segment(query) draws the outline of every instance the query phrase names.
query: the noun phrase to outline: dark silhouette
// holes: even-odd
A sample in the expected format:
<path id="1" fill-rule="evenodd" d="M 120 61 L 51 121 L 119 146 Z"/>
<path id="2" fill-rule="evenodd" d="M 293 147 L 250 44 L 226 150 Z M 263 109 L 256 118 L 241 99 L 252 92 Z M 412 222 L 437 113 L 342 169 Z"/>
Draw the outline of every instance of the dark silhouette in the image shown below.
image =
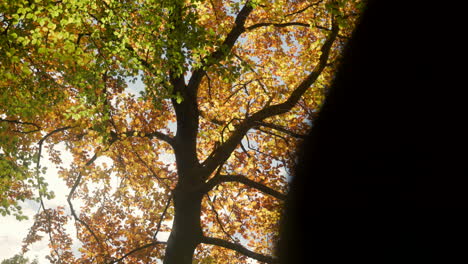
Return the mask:
<path id="1" fill-rule="evenodd" d="M 463 7 L 441 1 L 381 1 L 371 1 L 345 50 L 343 60 L 321 111 L 301 149 L 298 164 L 286 207 L 278 250 L 280 263 L 451 263 L 448 259 L 458 257 L 460 263 L 468 260 L 467 235 L 463 228 L 468 225 L 468 218 L 463 215 L 468 212 L 468 146 L 467 115 L 466 54 Z"/>

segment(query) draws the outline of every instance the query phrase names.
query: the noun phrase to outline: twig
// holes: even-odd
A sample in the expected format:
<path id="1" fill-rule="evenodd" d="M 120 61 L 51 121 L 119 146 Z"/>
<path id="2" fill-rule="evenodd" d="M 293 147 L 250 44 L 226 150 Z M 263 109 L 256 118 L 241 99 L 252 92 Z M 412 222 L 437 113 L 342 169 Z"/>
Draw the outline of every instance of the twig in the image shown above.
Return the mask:
<path id="1" fill-rule="evenodd" d="M 221 229 L 223 233 L 233 241 L 237 243 L 239 242 L 239 241 L 233 238 L 225 229 L 223 224 L 220 219 L 219 215 L 214 206 L 214 201 L 211 201 L 211 199 L 209 195 L 207 193 L 208 199 L 208 200 L 212 209 L 212 210 L 215 214 L 217 221 L 220 226 Z"/>
<path id="2" fill-rule="evenodd" d="M 244 255 L 249 257 L 269 264 L 278 263 L 276 259 L 270 256 L 266 256 L 252 251 L 239 244 L 233 243 L 219 238 L 203 237 L 202 236 L 201 243 L 214 245 L 230 249 L 238 252 Z"/>
<path id="3" fill-rule="evenodd" d="M 124 255 L 120 258 L 116 260 L 109 262 L 109 264 L 112 264 L 120 262 L 125 259 L 125 258 L 138 251 L 142 250 L 146 248 L 160 244 L 167 244 L 167 242 L 160 241 L 156 241 L 144 245 L 140 247 L 134 249 Z"/>
<path id="4" fill-rule="evenodd" d="M 160 229 L 164 218 L 171 201 L 173 197 L 173 193 L 171 192 L 166 203 L 166 205 L 161 216 L 160 220 L 159 220 L 157 228 L 155 234 L 153 236 L 153 240 L 156 240 L 157 235 Z"/>
<path id="5" fill-rule="evenodd" d="M 320 0 L 316 2 L 309 5 L 304 8 L 289 14 L 286 14 L 285 17 L 292 16 L 303 12 L 310 8 L 310 7 L 319 5 L 324 0 Z"/>

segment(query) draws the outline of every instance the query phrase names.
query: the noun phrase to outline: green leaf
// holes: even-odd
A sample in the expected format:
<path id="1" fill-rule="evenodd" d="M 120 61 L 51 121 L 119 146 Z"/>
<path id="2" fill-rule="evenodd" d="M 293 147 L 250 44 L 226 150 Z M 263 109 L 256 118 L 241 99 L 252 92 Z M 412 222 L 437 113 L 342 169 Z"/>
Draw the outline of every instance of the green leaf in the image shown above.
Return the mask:
<path id="1" fill-rule="evenodd" d="M 175 97 L 177 104 L 179 104 L 183 101 L 183 97 L 181 96 L 180 92 L 176 92 L 178 93 L 175 95 Z"/>

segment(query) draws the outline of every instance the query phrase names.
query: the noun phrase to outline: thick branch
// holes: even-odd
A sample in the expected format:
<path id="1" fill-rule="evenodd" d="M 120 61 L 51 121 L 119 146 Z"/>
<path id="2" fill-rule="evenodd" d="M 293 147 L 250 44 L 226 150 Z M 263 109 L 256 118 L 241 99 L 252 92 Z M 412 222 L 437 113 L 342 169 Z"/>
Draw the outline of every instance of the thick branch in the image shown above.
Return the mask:
<path id="1" fill-rule="evenodd" d="M 235 25 L 228 34 L 220 47 L 215 51 L 211 54 L 205 58 L 204 64 L 199 68 L 194 71 L 188 85 L 189 90 L 198 89 L 200 83 L 202 78 L 205 73 L 205 68 L 210 65 L 215 61 L 219 60 L 227 56 L 230 51 L 241 34 L 245 32 L 245 28 L 244 26 L 247 18 L 252 11 L 254 9 L 248 0 L 247 2 L 238 14 L 235 20 Z"/>
<path id="2" fill-rule="evenodd" d="M 214 245 L 230 249 L 238 252 L 246 256 L 262 262 L 274 264 L 272 263 L 278 263 L 278 261 L 274 258 L 270 256 L 266 256 L 252 251 L 239 244 L 237 244 L 221 239 L 217 238 L 203 237 L 202 236 L 201 243 Z"/>
<path id="3" fill-rule="evenodd" d="M 214 188 L 215 186 L 224 182 L 237 182 L 242 183 L 252 188 L 256 189 L 274 197 L 281 200 L 285 200 L 287 196 L 283 194 L 264 185 L 260 183 L 254 181 L 244 176 L 240 175 L 218 175 L 211 179 L 207 184 L 204 191 L 207 192 Z"/>
<path id="4" fill-rule="evenodd" d="M 196 154 L 196 138 L 198 133 L 200 116 L 197 99 L 197 94 L 202 77 L 206 74 L 205 68 L 214 62 L 224 58 L 228 54 L 240 35 L 245 31 L 244 25 L 247 18 L 253 8 L 249 1 L 248 1 L 236 17 L 234 26 L 228 34 L 221 47 L 205 58 L 204 63 L 201 68 L 195 69 L 187 85 L 186 86 L 183 76 L 176 77 L 171 74 L 170 79 L 171 83 L 174 88 L 174 93 L 180 92 L 183 98 L 181 102 L 171 99 L 175 110 L 177 122 L 177 130 L 175 138 L 175 144 L 174 148 L 178 164 L 186 164 L 190 167 L 199 166 L 199 161 Z M 184 173 L 179 174 L 184 176 Z"/>
<path id="5" fill-rule="evenodd" d="M 247 118 L 240 124 L 236 126 L 236 129 L 229 139 L 222 144 L 209 159 L 205 160 L 203 164 L 208 171 L 211 172 L 228 158 L 239 144 L 249 130 L 265 119 L 274 116 L 286 113 L 292 109 L 311 85 L 316 81 L 326 66 L 332 46 L 338 35 L 339 29 L 338 24 L 334 20 L 332 27 L 332 31 L 328 36 L 321 49 L 322 54 L 320 55 L 319 62 L 311 73 L 298 85 L 285 102 L 278 104 L 266 107 Z"/>

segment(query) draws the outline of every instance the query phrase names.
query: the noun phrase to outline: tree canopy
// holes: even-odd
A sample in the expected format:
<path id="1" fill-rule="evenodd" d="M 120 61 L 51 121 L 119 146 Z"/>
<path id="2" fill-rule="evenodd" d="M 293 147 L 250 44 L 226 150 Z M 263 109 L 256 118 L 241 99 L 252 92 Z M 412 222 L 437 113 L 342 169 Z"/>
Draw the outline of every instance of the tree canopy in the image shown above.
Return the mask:
<path id="1" fill-rule="evenodd" d="M 169 264 L 203 263 L 246 263 L 248 258 L 274 264 L 274 250 L 282 204 L 287 190 L 287 175 L 294 165 L 294 153 L 297 145 L 309 129 L 331 81 L 343 46 L 350 35 L 362 7 L 361 1 L 329 0 L 300 1 L 290 0 L 231 0 L 18 0 L 0 3 L 0 213 L 24 217 L 18 202 L 33 198 L 42 205 L 25 243 L 25 249 L 45 234 L 50 241 L 50 259 L 52 263 L 155 263 L 158 258 Z M 66 207 L 48 208 L 44 201 L 54 196 L 47 186 L 43 157 L 45 152 L 60 169 L 59 176 L 66 182 L 69 192 Z M 82 246 L 79 254 L 72 252 L 72 237 L 63 226 L 69 221 L 74 221 Z M 73 158 L 70 166 L 63 166 L 62 154 L 57 147 L 61 142 Z M 141 81 L 145 87 L 137 96 L 131 83 Z M 156 238 L 160 232 L 171 232 L 167 242 Z M 74 208 L 74 200 L 83 202 L 82 208 Z"/>

